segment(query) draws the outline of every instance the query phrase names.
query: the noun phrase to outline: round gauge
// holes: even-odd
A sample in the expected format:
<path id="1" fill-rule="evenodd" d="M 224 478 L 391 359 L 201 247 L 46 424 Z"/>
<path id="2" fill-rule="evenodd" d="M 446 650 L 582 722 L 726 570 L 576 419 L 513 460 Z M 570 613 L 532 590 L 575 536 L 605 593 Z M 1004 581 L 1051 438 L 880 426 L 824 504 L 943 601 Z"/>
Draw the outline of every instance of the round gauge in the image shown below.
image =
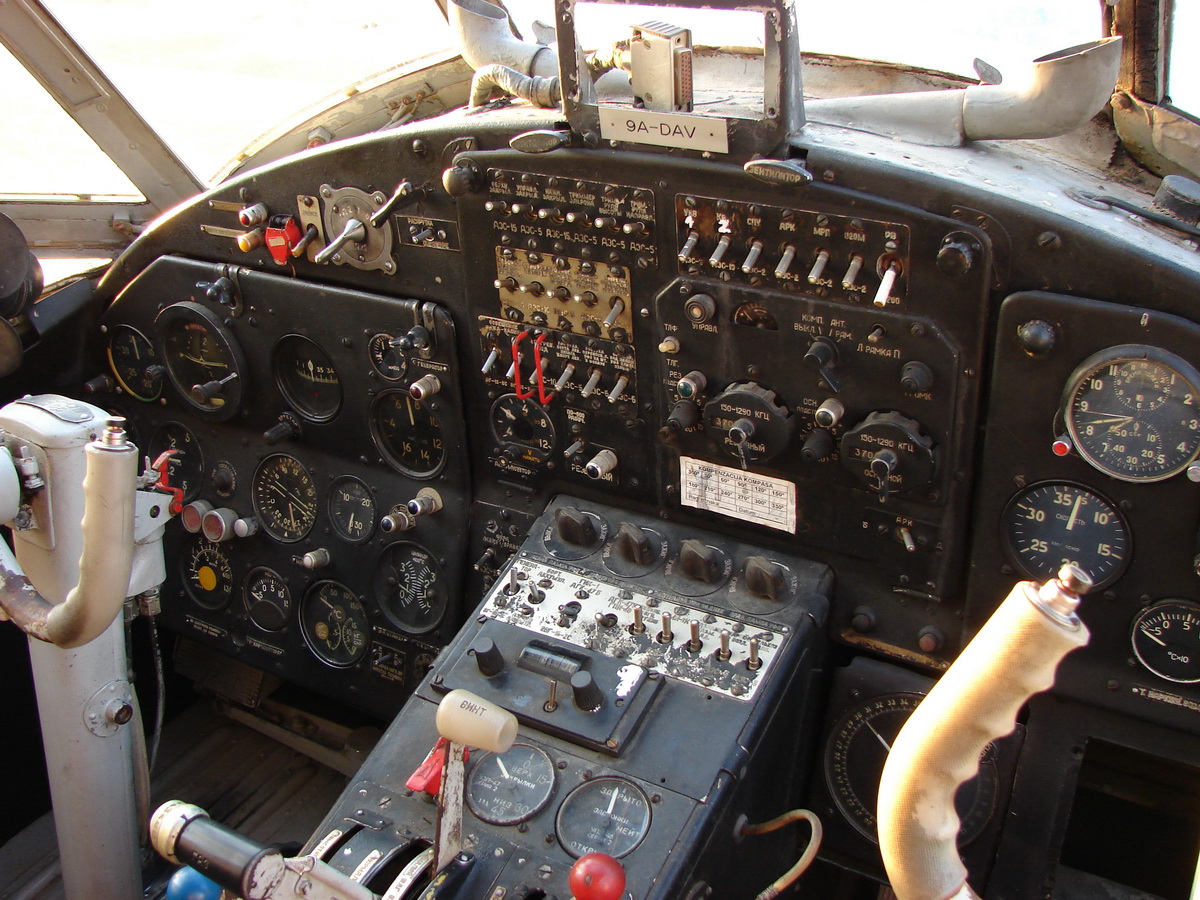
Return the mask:
<path id="1" fill-rule="evenodd" d="M 220 546 L 202 539 L 196 539 L 183 555 L 183 581 L 189 596 L 201 607 L 211 610 L 223 609 L 232 597 L 234 583 L 231 562 Z"/>
<path id="2" fill-rule="evenodd" d="M 317 504 L 317 491 L 311 476 L 300 461 L 286 454 L 276 454 L 263 459 L 253 477 L 251 487 L 253 509 L 263 528 L 273 537 L 282 542 L 293 542 L 301 540 L 312 530 L 316 518 Z"/>
<path id="3" fill-rule="evenodd" d="M 291 606 L 291 597 L 289 588 L 283 578 L 274 570 L 263 566 L 250 571 L 244 586 L 244 599 L 249 618 L 260 629 L 270 632 L 277 632 L 283 629 L 288 623 Z"/>
<path id="4" fill-rule="evenodd" d="M 778 322 L 770 311 L 760 304 L 753 302 L 749 302 L 739 305 L 733 312 L 732 320 L 735 324 L 773 331 L 778 330 Z"/>
<path id="5" fill-rule="evenodd" d="M 187 503 L 196 500 L 204 480 L 204 462 L 201 448 L 194 434 L 181 423 L 169 422 L 162 425 L 151 438 L 147 452 L 153 462 L 166 450 L 175 450 L 168 463 L 168 485 L 183 490 L 183 502 Z"/>
<path id="6" fill-rule="evenodd" d="M 421 546 L 413 543 L 397 543 L 386 548 L 377 560 L 374 583 L 375 597 L 379 607 L 393 623 L 408 633 L 418 634 L 430 631 L 440 623 L 446 611 L 448 596 L 439 565 L 435 557 Z"/>
<path id="7" fill-rule="evenodd" d="M 876 816 L 879 780 L 892 744 L 909 716 L 923 698 L 922 694 L 905 692 L 879 695 L 858 703 L 845 712 L 837 722 L 827 744 L 825 755 L 825 778 L 827 787 L 842 815 L 858 832 L 871 841 L 877 841 Z M 955 807 L 961 823 L 958 836 L 959 847 L 968 844 L 978 836 L 991 816 L 998 796 L 998 781 L 994 745 L 989 744 L 982 755 L 978 774 L 959 788 L 955 800 Z"/>
<path id="8" fill-rule="evenodd" d="M 159 331 L 159 354 L 166 366 L 171 382 L 187 403 L 200 413 L 216 420 L 228 419 L 236 413 L 245 390 L 245 362 L 237 342 L 215 313 L 195 302 L 185 301 L 169 306 L 161 311 L 155 321 Z"/>
<path id="9" fill-rule="evenodd" d="M 341 476 L 333 482 L 327 501 L 327 510 L 335 532 L 340 537 L 350 542 L 359 543 L 370 538 L 375 528 L 377 512 L 373 495 L 365 483 L 352 476 Z"/>
<path id="10" fill-rule="evenodd" d="M 1131 634 L 1132 646 L 1137 659 L 1150 671 L 1163 679 L 1178 683 L 1200 683 L 1200 605 L 1185 600 L 1169 599 L 1154 604 L 1141 611 L 1134 619 Z"/>
<path id="11" fill-rule="evenodd" d="M 110 366 L 119 385 L 127 394 L 141 401 L 152 402 L 161 395 L 165 370 L 150 341 L 136 329 L 126 325 L 116 325 L 110 332 L 107 354 Z"/>
<path id="12" fill-rule="evenodd" d="M 509 750 L 501 754 L 487 754 L 478 758 L 467 777 L 466 788 L 466 800 L 472 812 L 482 821 L 497 825 L 513 825 L 529 820 L 546 806 L 554 792 L 556 771 L 553 763 L 547 754 L 539 748 L 525 743 L 514 743 Z"/>
<path id="13" fill-rule="evenodd" d="M 636 848 L 648 831 L 651 817 L 649 800 L 638 786 L 623 778 L 609 776 L 596 778 L 579 785 L 565 798 L 557 813 L 556 828 L 558 839 L 565 851 L 576 858 L 592 852 L 603 852 L 615 858 L 623 857 Z"/>
<path id="14" fill-rule="evenodd" d="M 349 588 L 335 581 L 320 581 L 313 585 L 304 596 L 300 612 L 300 623 L 305 641 L 311 651 L 322 661 L 332 666 L 342 668 L 352 666 L 364 657 L 368 644 L 369 624 L 364 606 Z"/>
<path id="15" fill-rule="evenodd" d="M 398 339 L 387 333 L 378 333 L 371 338 L 368 349 L 369 357 L 372 366 L 379 375 L 386 379 L 394 381 L 402 379 L 407 371 L 407 358 L 399 349 Z"/>
<path id="16" fill-rule="evenodd" d="M 442 431 L 439 422 L 426 403 L 415 399 L 406 391 L 384 391 L 373 402 L 371 412 L 371 432 L 377 448 L 392 467 L 405 474 L 418 478 L 431 476 L 440 470 L 445 460 L 445 448 Z"/>
<path id="17" fill-rule="evenodd" d="M 305 337 L 293 334 L 281 338 L 274 348 L 273 369 L 278 386 L 285 398 L 299 414 L 313 421 L 326 421 L 336 416 L 342 401 L 342 388 L 340 379 L 331 359 L 317 344 Z"/>
<path id="18" fill-rule="evenodd" d="M 1098 494 L 1078 485 L 1067 483 L 1039 483 L 1019 493 L 1009 502 L 1004 514 L 1004 530 L 1009 554 L 1030 578 L 1045 580 L 1056 575 L 1063 564 L 1072 562 L 1091 577 L 1095 588 L 1107 587 L 1122 575 L 1132 556 L 1130 532 L 1125 520 L 1115 506 Z"/>
<path id="19" fill-rule="evenodd" d="M 1063 397 L 1065 425 L 1077 451 L 1095 468 L 1116 479 L 1133 482 L 1151 482 L 1166 479 L 1184 470 L 1200 453 L 1200 372 L 1175 355 L 1150 346 L 1122 345 L 1091 356 L 1073 373 Z"/>
<path id="20" fill-rule="evenodd" d="M 490 419 L 493 434 L 498 443 L 517 446 L 531 451 L 541 458 L 549 457 L 555 444 L 555 432 L 553 424 L 543 407 L 531 399 L 521 399 L 515 394 L 506 394 L 497 399 L 491 408 Z"/>

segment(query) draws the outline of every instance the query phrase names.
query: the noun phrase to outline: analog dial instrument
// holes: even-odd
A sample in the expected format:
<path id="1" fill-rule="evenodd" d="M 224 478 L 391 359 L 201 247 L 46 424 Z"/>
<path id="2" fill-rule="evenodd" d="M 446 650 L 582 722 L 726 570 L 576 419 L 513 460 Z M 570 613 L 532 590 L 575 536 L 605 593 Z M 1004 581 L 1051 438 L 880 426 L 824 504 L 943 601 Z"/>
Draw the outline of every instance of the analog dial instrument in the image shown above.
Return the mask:
<path id="1" fill-rule="evenodd" d="M 1200 605 L 1185 600 L 1169 599 L 1154 604 L 1141 611 L 1133 621 L 1131 639 L 1134 652 L 1137 658 L 1147 669 L 1163 679 L 1178 683 L 1200 683 Z"/>
<path id="2" fill-rule="evenodd" d="M 645 836 L 650 826 L 651 815 L 649 800 L 639 786 L 623 778 L 607 776 L 587 781 L 575 788 L 563 801 L 556 818 L 556 831 L 562 847 L 575 858 L 594 852 L 603 852 L 615 858 L 621 858 L 634 850 Z"/>
<path id="3" fill-rule="evenodd" d="M 853 706 L 838 720 L 825 750 L 825 780 L 830 793 L 843 816 L 861 834 L 873 842 L 877 841 L 876 811 L 880 776 L 894 741 L 909 716 L 924 697 L 918 693 L 899 692 L 872 697 Z M 993 745 L 989 744 L 981 759 L 978 774 L 959 788 L 954 802 L 961 822 L 957 843 L 962 847 L 979 835 L 994 810 L 998 792 L 998 782 Z"/>
<path id="4" fill-rule="evenodd" d="M 264 459 L 254 474 L 251 489 L 254 512 L 263 528 L 273 537 L 284 542 L 294 542 L 303 539 L 312 529 L 316 519 L 317 503 L 316 487 L 308 472 L 300 461 L 285 454 L 275 454 Z"/>
<path id="5" fill-rule="evenodd" d="M 407 369 L 407 359 L 399 346 L 399 340 L 390 334 L 380 333 L 374 335 L 369 342 L 368 353 L 371 364 L 375 371 L 384 378 L 393 381 L 397 381 L 403 378 Z"/>
<path id="6" fill-rule="evenodd" d="M 167 468 L 169 485 L 182 490 L 184 503 L 196 500 L 204 479 L 204 461 L 200 445 L 194 434 L 181 423 L 169 422 L 161 426 L 150 439 L 149 454 L 153 462 L 166 450 L 176 451 L 169 459 Z"/>
<path id="7" fill-rule="evenodd" d="M 1149 346 L 1123 345 L 1092 355 L 1074 372 L 1063 397 L 1063 417 L 1074 446 L 1088 463 L 1113 478 L 1134 482 L 1163 481 L 1185 469 L 1200 453 L 1200 372 L 1176 355 Z"/>
<path id="8" fill-rule="evenodd" d="M 1041 483 L 1022 491 L 1009 502 L 1004 515 L 1004 530 L 1009 553 L 1025 573 L 1034 579 L 1045 580 L 1054 576 L 1065 562 L 1077 565 L 1090 576 L 1096 588 L 1106 587 L 1120 577 L 1132 556 L 1130 532 L 1124 518 L 1116 507 L 1098 494 L 1078 485 L 1067 483 Z"/>
<path id="9" fill-rule="evenodd" d="M 397 543 L 386 548 L 378 559 L 374 584 L 375 595 L 380 609 L 399 627 L 407 632 L 416 634 L 430 631 L 440 623 L 446 611 L 448 596 L 438 561 L 431 553 L 419 545 L 411 543 Z"/>
<path id="10" fill-rule="evenodd" d="M 405 474 L 416 477 L 428 477 L 437 473 L 445 462 L 445 444 L 440 424 L 426 402 L 416 400 L 406 391 L 386 391 L 376 398 L 371 409 L 371 432 L 377 448 L 392 467 Z"/>
<path id="11" fill-rule="evenodd" d="M 188 595 L 201 607 L 210 610 L 219 610 L 227 605 L 232 595 L 234 585 L 232 567 L 229 559 L 219 545 L 197 538 L 186 551 L 183 561 L 183 579 Z"/>
<path id="12" fill-rule="evenodd" d="M 111 329 L 107 351 L 108 359 L 116 380 L 125 392 L 136 399 L 151 403 L 161 395 L 166 368 L 162 365 L 152 344 L 142 333 L 127 325 L 117 325 Z"/>
<path id="13" fill-rule="evenodd" d="M 282 630 L 288 623 L 291 606 L 291 594 L 286 582 L 278 573 L 267 567 L 255 568 L 248 576 L 244 588 L 245 602 L 249 618 L 253 623 L 264 631 L 275 632 Z"/>
<path id="14" fill-rule="evenodd" d="M 328 513 L 335 532 L 343 539 L 355 543 L 362 542 L 370 538 L 374 530 L 377 517 L 377 510 L 372 493 L 366 484 L 357 478 L 348 475 L 339 477 L 331 487 L 327 503 Z"/>
<path id="15" fill-rule="evenodd" d="M 156 324 L 159 330 L 159 354 L 165 365 L 171 382 L 187 403 L 199 413 L 217 420 L 226 420 L 236 413 L 245 390 L 245 361 L 238 343 L 217 314 L 198 303 L 186 301 L 166 307 L 157 317 Z"/>
<path id="16" fill-rule="evenodd" d="M 538 457 L 543 459 L 549 456 L 553 449 L 555 441 L 555 432 L 553 424 L 543 407 L 531 399 L 523 399 L 512 393 L 499 397 L 493 404 L 490 417 L 493 435 L 499 443 L 529 450 Z"/>
<path id="17" fill-rule="evenodd" d="M 303 599 L 300 612 L 300 622 L 306 644 L 319 659 L 331 666 L 344 668 L 356 664 L 364 655 L 368 646 L 369 624 L 364 606 L 349 588 L 335 581 L 319 581 L 310 588 Z"/>
<path id="18" fill-rule="evenodd" d="M 524 743 L 514 743 L 509 750 L 501 754 L 487 754 L 477 760 L 468 775 L 466 789 L 467 803 L 474 814 L 483 821 L 497 825 L 515 825 L 531 818 L 543 809 L 549 801 L 554 791 L 556 770 L 549 756 L 540 748 Z"/>
<path id="19" fill-rule="evenodd" d="M 342 397 L 341 381 L 332 360 L 316 343 L 300 335 L 288 335 L 281 339 L 275 347 L 273 362 L 276 381 L 285 398 L 299 414 L 313 421 L 326 421 L 334 417 L 340 408 Z"/>

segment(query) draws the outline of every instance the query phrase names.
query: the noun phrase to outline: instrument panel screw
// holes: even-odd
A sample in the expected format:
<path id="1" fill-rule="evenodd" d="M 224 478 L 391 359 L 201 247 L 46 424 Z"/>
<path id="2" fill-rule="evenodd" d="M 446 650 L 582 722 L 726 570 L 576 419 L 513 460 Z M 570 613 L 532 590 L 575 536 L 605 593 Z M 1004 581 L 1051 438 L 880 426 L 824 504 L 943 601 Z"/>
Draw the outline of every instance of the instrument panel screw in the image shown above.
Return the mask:
<path id="1" fill-rule="evenodd" d="M 1049 251 L 1055 251 L 1062 248 L 1062 239 L 1057 233 L 1050 231 L 1046 231 L 1039 234 L 1035 240 L 1039 248 Z"/>

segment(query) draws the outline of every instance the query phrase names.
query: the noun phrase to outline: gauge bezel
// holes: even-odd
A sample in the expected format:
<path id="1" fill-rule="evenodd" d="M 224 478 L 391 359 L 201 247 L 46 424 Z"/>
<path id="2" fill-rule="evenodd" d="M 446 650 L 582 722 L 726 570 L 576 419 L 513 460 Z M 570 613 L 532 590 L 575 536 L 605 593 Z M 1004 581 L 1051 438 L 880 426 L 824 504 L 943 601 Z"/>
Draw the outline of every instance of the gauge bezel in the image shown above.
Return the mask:
<path id="1" fill-rule="evenodd" d="M 286 629 L 291 620 L 293 601 L 290 587 L 284 577 L 276 570 L 266 566 L 257 566 L 247 574 L 242 585 L 242 595 L 247 617 L 251 623 L 264 632 L 277 633 Z M 268 627 L 260 622 L 255 614 L 254 609 L 257 604 L 250 597 L 251 586 L 261 577 L 270 577 L 275 579 L 282 585 L 285 597 L 284 606 L 282 610 L 283 623 L 277 628 Z"/>
<path id="2" fill-rule="evenodd" d="M 574 858 L 579 858 L 589 852 L 604 852 L 615 858 L 620 859 L 632 852 L 642 843 L 652 826 L 653 816 L 650 802 L 646 793 L 639 785 L 624 777 L 609 775 L 591 779 L 576 786 L 567 794 L 560 805 L 555 817 L 555 833 L 562 849 Z M 621 789 L 632 791 L 640 798 L 644 811 L 644 821 L 636 838 L 618 852 L 612 852 L 617 848 L 591 847 L 579 853 L 563 839 L 563 817 L 575 812 L 574 807 L 580 803 L 587 803 L 591 793 L 601 789 L 606 782 L 616 785 Z"/>
<path id="3" fill-rule="evenodd" d="M 275 539 L 283 543 L 295 543 L 307 537 L 315 527 L 319 500 L 315 480 L 304 464 L 296 457 L 283 453 L 276 453 L 265 457 L 256 468 L 251 481 L 251 500 L 255 516 L 265 532 Z M 303 475 L 311 496 L 311 516 L 306 518 L 305 525 L 298 531 L 282 528 L 267 514 L 272 508 L 261 495 L 261 491 L 265 489 L 262 481 L 265 472 L 276 466 L 291 464 Z"/>
<path id="4" fill-rule="evenodd" d="M 332 358 L 317 342 L 302 334 L 292 333 L 280 337 L 272 351 L 271 366 L 276 385 L 283 397 L 297 414 L 311 422 L 320 423 L 328 422 L 335 418 L 341 410 L 344 394 L 341 376 Z M 287 362 L 298 359 L 297 352 L 298 348 L 304 348 L 311 360 L 319 357 L 322 365 L 327 365 L 335 380 L 329 383 L 336 386 L 337 397 L 331 408 L 327 405 L 320 406 L 303 396 L 303 387 L 298 384 L 292 384 L 290 379 L 296 377 Z"/>
<path id="5" fill-rule="evenodd" d="M 427 480 L 436 476 L 445 467 L 447 454 L 445 434 L 439 418 L 428 403 L 414 399 L 407 390 L 395 389 L 380 392 L 371 403 L 369 414 L 370 431 L 375 447 L 389 466 L 403 474 L 418 480 Z M 428 427 L 432 427 L 431 440 L 441 439 L 440 456 L 430 468 L 424 469 L 412 467 L 403 462 L 403 458 L 393 450 L 390 442 L 385 438 L 379 422 L 380 407 L 389 399 L 396 396 L 400 396 L 424 411 L 429 421 Z"/>
<path id="6" fill-rule="evenodd" d="M 1015 520 L 1016 510 L 1020 502 L 1036 492 L 1052 490 L 1058 488 L 1085 493 L 1090 496 L 1115 517 L 1116 524 L 1124 533 L 1124 553 L 1115 569 L 1100 580 L 1087 567 L 1083 567 L 1093 579 L 1092 591 L 1107 588 L 1121 578 L 1132 561 L 1134 540 L 1133 533 L 1128 521 L 1118 505 L 1090 486 L 1067 480 L 1049 480 L 1034 483 L 1020 490 L 1011 497 L 1004 508 L 1000 522 L 1001 540 L 1009 559 L 1029 578 L 1045 580 L 1057 574 L 1062 562 L 1055 563 L 1045 571 L 1037 571 L 1027 564 L 1015 546 L 1011 530 Z"/>
<path id="7" fill-rule="evenodd" d="M 1200 626 L 1196 629 L 1198 658 L 1195 664 L 1197 674 L 1195 678 L 1181 678 L 1168 675 L 1159 667 L 1149 661 L 1138 641 L 1139 625 L 1155 614 L 1172 607 L 1186 607 L 1196 621 L 1200 625 L 1200 603 L 1180 598 L 1164 598 L 1145 607 L 1136 614 L 1130 623 L 1130 644 L 1137 661 L 1150 673 L 1166 681 L 1178 684 L 1193 684 L 1200 683 Z"/>
<path id="8" fill-rule="evenodd" d="M 350 544 L 361 544 L 370 540 L 374 533 L 378 522 L 378 508 L 374 493 L 362 479 L 352 475 L 342 475 L 335 479 L 330 486 L 326 501 L 326 512 L 335 535 Z M 336 507 L 336 494 L 340 486 L 349 483 L 357 484 L 369 500 L 370 504 L 362 508 L 370 510 L 370 522 L 361 535 L 356 537 L 346 528 Z"/>
<path id="9" fill-rule="evenodd" d="M 190 409 L 199 415 L 214 421 L 225 421 L 236 415 L 248 390 L 246 361 L 237 340 L 215 312 L 194 301 L 182 301 L 166 307 L 157 316 L 155 324 L 158 329 L 156 347 L 171 384 Z M 221 393 L 222 402 L 219 406 L 197 400 L 192 393 L 193 384 L 184 383 L 172 363 L 173 353 L 168 350 L 173 330 L 181 324 L 199 324 L 217 341 L 226 360 L 226 374 L 237 375 Z"/>
<path id="10" fill-rule="evenodd" d="M 393 350 L 390 345 L 391 341 L 395 340 L 394 336 L 384 332 L 373 334 L 368 343 L 368 359 L 374 371 L 381 377 L 390 382 L 397 382 L 402 380 L 407 373 L 408 365 L 407 357 L 403 354 Z M 376 357 L 384 355 L 378 352 L 380 343 L 388 343 L 388 351 L 392 351 L 399 360 L 398 370 L 400 374 L 389 374 L 381 364 L 382 360 Z"/>
<path id="11" fill-rule="evenodd" d="M 187 545 L 180 557 L 180 573 L 186 593 L 193 603 L 202 609 L 211 612 L 217 612 L 227 608 L 232 599 L 235 589 L 232 561 L 218 544 L 196 535 Z M 191 573 L 192 567 L 202 554 L 214 555 L 222 565 L 222 571 L 214 573 L 227 588 L 223 593 L 223 597 L 214 602 L 198 593 Z"/>
<path id="12" fill-rule="evenodd" d="M 540 813 L 551 801 L 555 793 L 557 785 L 557 772 L 554 762 L 542 748 L 524 741 L 516 741 L 503 753 L 489 753 L 480 755 L 475 761 L 467 775 L 465 793 L 468 806 L 473 814 L 482 821 L 499 826 L 513 826 L 532 819 Z M 478 798 L 477 783 L 485 764 L 494 759 L 505 755 L 517 748 L 533 751 L 549 774 L 550 780 L 544 792 L 528 810 L 517 815 L 496 815 L 482 810 L 482 803 Z M 535 785 L 534 789 L 539 790 L 541 786 Z"/>
<path id="13" fill-rule="evenodd" d="M 401 541 L 390 544 L 382 549 L 376 559 L 372 580 L 372 591 L 376 606 L 389 622 L 403 633 L 413 635 L 426 634 L 437 629 L 445 618 L 449 605 L 449 596 L 446 590 L 444 573 L 440 561 L 434 553 L 419 543 L 408 541 Z M 433 582 L 439 586 L 441 593 L 433 612 L 415 623 L 408 621 L 393 608 L 392 596 L 396 589 L 388 590 L 380 583 L 384 581 L 382 570 L 386 563 L 398 576 L 400 574 L 390 562 L 392 555 L 400 551 L 422 554 L 428 558 L 428 567 L 434 574 Z"/>
<path id="14" fill-rule="evenodd" d="M 489 409 L 488 422 L 494 440 L 502 447 L 514 447 L 531 454 L 536 458 L 544 460 L 550 458 L 557 443 L 557 436 L 553 420 L 545 408 L 533 399 L 520 397 L 511 392 L 502 395 L 495 400 Z M 524 419 L 531 429 L 531 435 L 536 435 L 541 431 L 547 433 L 546 446 L 517 435 L 508 435 L 501 433 L 496 424 L 499 411 L 512 405 L 514 401 L 518 405 L 520 417 Z M 517 416 L 513 414 L 513 422 L 517 421 Z"/>
<path id="15" fill-rule="evenodd" d="M 161 364 L 156 347 L 142 332 L 130 325 L 118 324 L 111 328 L 106 349 L 106 355 L 112 372 L 118 384 L 128 396 L 141 402 L 150 403 L 157 401 L 162 394 L 164 382 L 162 375 L 152 376 L 152 385 L 158 385 L 149 396 L 142 395 L 132 388 L 122 375 L 113 352 L 113 346 L 121 335 L 130 334 L 134 341 L 141 341 L 153 356 L 147 367 Z"/>
<path id="16" fill-rule="evenodd" d="M 1089 356 L 1073 371 L 1064 388 L 1060 404 L 1060 414 L 1073 447 L 1086 462 L 1098 471 L 1117 480 L 1133 483 L 1151 483 L 1168 479 L 1187 469 L 1200 456 L 1200 430 L 1194 429 L 1186 433 L 1186 440 L 1192 445 L 1184 460 L 1146 474 L 1129 473 L 1118 468 L 1107 460 L 1092 446 L 1087 434 L 1081 432 L 1077 419 L 1079 412 L 1076 405 L 1077 394 L 1099 370 L 1116 363 L 1133 362 L 1150 362 L 1166 368 L 1190 388 L 1197 420 L 1200 420 L 1200 371 L 1176 354 L 1158 347 L 1138 344 L 1125 344 L 1110 347 Z M 1173 439 L 1162 435 L 1162 447 L 1172 446 L 1185 436 L 1181 430 Z"/>
<path id="17" fill-rule="evenodd" d="M 299 615 L 299 623 L 304 643 L 313 655 L 322 663 L 335 669 L 349 669 L 359 664 L 365 657 L 370 646 L 371 629 L 369 617 L 365 605 L 359 595 L 346 585 L 333 579 L 323 579 L 313 583 L 305 592 L 300 602 Z M 361 626 L 365 639 L 361 649 L 351 658 L 347 660 L 334 659 L 317 646 L 310 635 L 310 626 L 314 624 L 308 614 L 320 592 L 328 586 L 332 586 L 342 591 L 352 599 L 353 606 L 357 607 L 357 618 Z"/>

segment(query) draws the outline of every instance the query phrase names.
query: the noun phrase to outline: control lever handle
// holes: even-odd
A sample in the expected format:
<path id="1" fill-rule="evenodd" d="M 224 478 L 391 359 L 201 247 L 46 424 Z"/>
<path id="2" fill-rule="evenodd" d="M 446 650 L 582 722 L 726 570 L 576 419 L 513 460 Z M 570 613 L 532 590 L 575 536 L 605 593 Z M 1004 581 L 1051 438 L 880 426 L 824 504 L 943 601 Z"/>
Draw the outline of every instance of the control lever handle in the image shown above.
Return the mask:
<path id="1" fill-rule="evenodd" d="M 370 224 L 376 228 L 382 227 L 390 215 L 407 206 L 422 199 L 426 193 L 424 189 L 416 188 L 405 178 L 399 184 L 389 199 L 370 217 Z"/>
<path id="2" fill-rule="evenodd" d="M 329 262 L 341 249 L 344 245 L 352 241 L 356 243 L 365 243 L 368 236 L 367 229 L 363 222 L 355 218 L 350 218 L 346 221 L 342 232 L 313 258 L 314 262 L 321 264 Z"/>

